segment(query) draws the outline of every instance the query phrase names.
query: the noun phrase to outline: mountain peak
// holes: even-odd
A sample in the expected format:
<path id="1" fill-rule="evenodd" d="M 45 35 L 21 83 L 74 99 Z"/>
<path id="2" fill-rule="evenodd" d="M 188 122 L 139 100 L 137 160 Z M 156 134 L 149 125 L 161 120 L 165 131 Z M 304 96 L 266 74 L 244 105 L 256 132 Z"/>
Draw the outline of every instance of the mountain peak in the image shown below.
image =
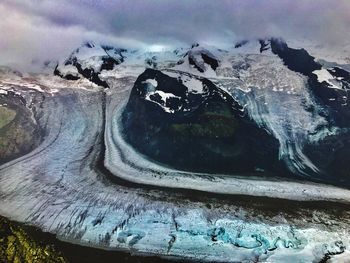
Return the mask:
<path id="1" fill-rule="evenodd" d="M 94 42 L 90 41 L 86 41 L 88 42 L 84 42 L 82 46 L 85 47 L 90 48 L 94 48 L 96 46 Z"/>

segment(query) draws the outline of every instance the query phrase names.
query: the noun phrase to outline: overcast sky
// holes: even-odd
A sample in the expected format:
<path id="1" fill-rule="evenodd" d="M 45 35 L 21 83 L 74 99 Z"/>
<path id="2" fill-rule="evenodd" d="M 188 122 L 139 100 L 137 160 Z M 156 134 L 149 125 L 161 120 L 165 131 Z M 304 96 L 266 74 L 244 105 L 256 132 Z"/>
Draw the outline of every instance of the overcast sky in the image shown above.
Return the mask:
<path id="1" fill-rule="evenodd" d="M 41 0 L 0 0 L 0 64 L 29 66 L 33 62 L 64 57 L 83 42 L 90 40 L 125 47 L 140 47 L 144 48 L 154 45 L 174 46 L 187 45 L 196 42 L 221 46 L 231 44 L 238 40 L 249 38 L 276 36 L 287 38 L 309 38 L 321 43 L 334 44 L 350 39 L 350 0 L 225 0 L 155 0 L 151 1 L 143 0 Z"/>

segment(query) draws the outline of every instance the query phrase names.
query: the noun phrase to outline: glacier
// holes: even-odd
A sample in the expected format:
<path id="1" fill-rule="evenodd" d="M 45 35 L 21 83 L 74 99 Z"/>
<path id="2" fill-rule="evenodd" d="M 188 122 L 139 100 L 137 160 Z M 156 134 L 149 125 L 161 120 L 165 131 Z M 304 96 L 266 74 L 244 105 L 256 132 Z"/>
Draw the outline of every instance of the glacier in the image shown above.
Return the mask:
<path id="1" fill-rule="evenodd" d="M 45 231 L 56 234 L 61 240 L 99 248 L 131 251 L 137 253 L 154 254 L 170 258 L 209 262 L 325 262 L 330 259 L 336 259 L 349 253 L 349 215 L 350 189 L 312 181 L 290 180 L 260 176 L 246 178 L 242 175 L 198 173 L 178 170 L 156 162 L 141 154 L 125 141 L 122 132 L 121 116 L 137 76 L 144 70 L 146 57 L 137 53 L 125 54 L 125 62 L 120 61 L 110 70 L 103 70 L 96 75 L 109 87 L 100 86 L 82 75 L 77 79 L 63 79 L 64 74 L 72 74 L 71 65 L 58 76 L 40 74 L 20 76 L 7 71 L 0 74 L 0 99 L 6 101 L 8 91 L 16 93 L 33 113 L 34 120 L 43 131 L 42 143 L 31 152 L 0 166 L 0 214 L 14 220 L 36 226 Z M 316 178 L 320 170 L 302 150 L 305 144 L 345 132 L 345 128 L 329 125 L 327 113 L 308 87 L 307 76 L 287 68 L 281 59 L 268 50 L 261 53 L 257 49 L 261 46 L 249 43 L 242 46 L 243 51 L 234 48 L 231 55 L 217 49 L 202 52 L 200 46 L 195 46 L 191 54 L 166 53 L 157 58 L 160 71 L 174 78 L 191 79 L 183 82 L 191 87 L 194 79 L 203 77 L 207 78 L 243 106 L 242 115 L 248 117 L 280 141 L 279 157 L 291 170 L 308 178 Z M 215 70 L 198 57 L 204 52 L 219 61 Z M 93 70 L 100 69 L 100 52 L 93 53 Z M 193 56 L 192 63 L 199 63 L 203 72 L 199 71 L 187 58 Z M 202 91 L 196 80 L 192 92 Z M 89 65 L 88 61 L 91 57 L 84 53 L 84 65 Z M 147 84 L 156 87 L 154 79 Z M 314 112 L 307 111 L 311 106 L 315 107 Z M 177 64 L 179 58 L 185 62 Z"/>

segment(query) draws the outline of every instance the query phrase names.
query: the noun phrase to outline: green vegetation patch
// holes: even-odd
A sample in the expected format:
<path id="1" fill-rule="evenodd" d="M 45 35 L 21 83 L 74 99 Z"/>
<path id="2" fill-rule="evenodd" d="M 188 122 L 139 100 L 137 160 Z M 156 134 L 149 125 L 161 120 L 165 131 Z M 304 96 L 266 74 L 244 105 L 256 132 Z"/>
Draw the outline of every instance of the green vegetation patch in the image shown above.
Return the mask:
<path id="1" fill-rule="evenodd" d="M 185 123 L 178 123 L 170 125 L 170 131 L 174 132 L 182 136 L 204 137 L 213 138 L 225 138 L 232 137 L 235 133 L 239 125 L 238 121 L 227 106 L 221 103 L 216 103 L 208 107 L 205 112 L 199 115 L 197 120 L 195 122 Z"/>
<path id="2" fill-rule="evenodd" d="M 18 157 L 32 150 L 40 141 L 40 135 L 38 130 L 30 115 L 25 108 L 20 108 L 12 109 L 5 107 L 0 106 L 0 118 L 1 122 L 0 131 L 0 164 L 8 161 Z"/>
<path id="3" fill-rule="evenodd" d="M 5 218 L 0 217 L 0 262 L 27 263 L 63 263 L 67 262 L 61 253 L 57 252 L 53 246 L 39 241 L 34 240 L 26 231 L 19 226 L 13 224 Z"/>
<path id="4" fill-rule="evenodd" d="M 202 137 L 213 138 L 228 138 L 234 136 L 239 124 L 237 120 L 227 106 L 221 103 L 216 103 L 207 107 L 206 111 L 199 115 L 197 120 L 195 122 L 183 123 L 175 123 L 170 126 L 170 131 L 178 134 L 182 136 Z"/>
<path id="5" fill-rule="evenodd" d="M 196 123 L 187 123 L 175 124 L 171 125 L 171 130 L 176 132 L 183 136 L 205 137 L 216 138 L 227 138 L 233 136 L 239 124 L 232 118 L 228 118 L 218 115 L 203 115 L 200 122 Z"/>
<path id="6" fill-rule="evenodd" d="M 16 111 L 15 111 L 3 106 L 0 106 L 0 129 L 8 124 L 14 120 L 16 116 Z"/>

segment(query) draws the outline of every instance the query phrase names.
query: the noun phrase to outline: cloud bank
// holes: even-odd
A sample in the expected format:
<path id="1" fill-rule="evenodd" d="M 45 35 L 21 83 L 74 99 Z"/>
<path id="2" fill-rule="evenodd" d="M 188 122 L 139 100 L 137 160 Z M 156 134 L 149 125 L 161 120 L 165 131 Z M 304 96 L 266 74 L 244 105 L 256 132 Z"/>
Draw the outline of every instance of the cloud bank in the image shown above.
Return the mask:
<path id="1" fill-rule="evenodd" d="M 1 0 L 0 5 L 0 64 L 13 65 L 28 67 L 38 61 L 53 60 L 63 57 L 83 42 L 88 40 L 125 47 L 146 47 L 152 45 L 162 45 L 169 46 L 188 45 L 195 42 L 224 46 L 230 45 L 235 41 L 247 38 L 278 36 L 288 39 L 311 39 L 324 44 L 336 45 L 350 39 L 349 27 L 350 23 L 350 1 L 346 0 L 331 1 L 327 0 L 307 1 L 283 0 L 223 0 L 219 1 L 207 0 L 192 0 L 188 1 L 170 0 L 149 0 L 118 1 L 102 0 L 98 1 L 88 0 L 62 0 L 58 1 L 40 0 Z"/>

